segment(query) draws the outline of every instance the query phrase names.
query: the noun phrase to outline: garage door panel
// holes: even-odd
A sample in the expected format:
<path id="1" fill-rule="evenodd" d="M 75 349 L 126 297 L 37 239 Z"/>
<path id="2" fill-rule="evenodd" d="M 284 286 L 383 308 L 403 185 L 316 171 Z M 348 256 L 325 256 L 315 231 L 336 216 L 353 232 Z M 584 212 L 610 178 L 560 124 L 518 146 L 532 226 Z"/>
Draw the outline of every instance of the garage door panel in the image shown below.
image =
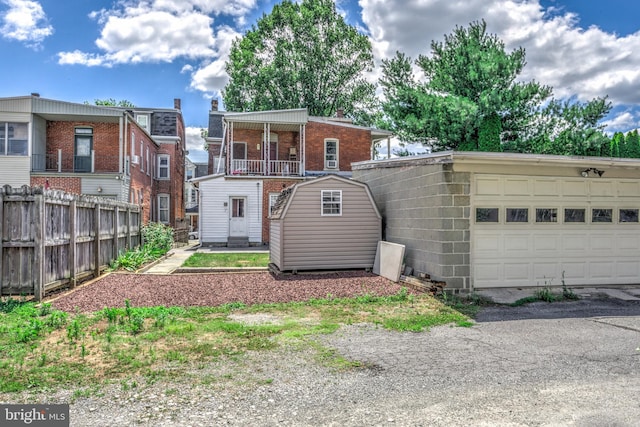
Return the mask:
<path id="1" fill-rule="evenodd" d="M 616 238 L 616 245 L 619 250 L 628 251 L 640 251 L 640 236 L 638 232 L 633 234 L 617 235 Z"/>
<path id="2" fill-rule="evenodd" d="M 637 198 L 640 193 L 640 182 L 619 182 L 618 185 L 618 195 L 621 197 L 632 197 Z"/>
<path id="3" fill-rule="evenodd" d="M 558 187 L 558 180 L 541 180 L 539 179 L 534 181 L 534 196 L 551 196 L 558 197 L 560 193 Z"/>
<path id="4" fill-rule="evenodd" d="M 635 260 L 629 261 L 618 261 L 616 264 L 617 277 L 623 279 L 633 279 L 637 280 L 633 283 L 640 283 L 637 279 L 640 277 L 640 266 L 639 262 Z"/>
<path id="5" fill-rule="evenodd" d="M 561 269 L 564 273 L 565 279 L 573 279 L 584 280 L 588 278 L 588 270 L 586 262 L 561 262 Z"/>
<path id="6" fill-rule="evenodd" d="M 579 181 L 567 181 L 562 184 L 562 190 L 563 196 L 572 197 L 585 197 L 588 193 L 588 186 L 586 181 L 583 180 Z"/>
<path id="7" fill-rule="evenodd" d="M 530 234 L 516 234 L 514 235 L 508 235 L 504 236 L 504 247 L 506 251 L 513 252 L 525 252 L 525 256 L 529 253 L 530 249 Z"/>
<path id="8" fill-rule="evenodd" d="M 528 281 L 530 276 L 530 271 L 531 265 L 528 262 L 524 263 L 504 263 L 504 279 L 510 281 Z"/>
<path id="9" fill-rule="evenodd" d="M 597 180 L 599 181 L 589 181 L 590 185 L 590 196 L 610 197 L 615 197 L 614 184 L 612 181 L 603 181 Z"/>
<path id="10" fill-rule="evenodd" d="M 557 251 L 560 249 L 558 235 L 556 234 L 546 234 L 537 234 L 533 236 L 533 246 L 534 252 L 542 252 Z"/>
<path id="11" fill-rule="evenodd" d="M 474 276 L 478 281 L 491 282 L 501 282 L 501 271 L 502 263 L 482 263 L 481 265 L 477 265 L 474 269 Z"/>
<path id="12" fill-rule="evenodd" d="M 615 245 L 614 242 L 614 236 L 610 234 L 598 234 L 590 236 L 590 249 L 597 251 L 613 250 Z"/>
<path id="13" fill-rule="evenodd" d="M 492 257 L 494 257 L 496 253 L 501 253 L 501 236 L 494 234 L 490 234 L 488 235 L 478 235 L 475 241 L 475 247 L 476 251 L 480 254 L 485 253 Z"/>
<path id="14" fill-rule="evenodd" d="M 590 274 L 590 278 L 595 279 L 609 279 L 615 277 L 615 262 L 611 261 L 602 261 L 598 262 L 590 262 L 589 265 Z"/>
<path id="15" fill-rule="evenodd" d="M 564 234 L 562 237 L 562 247 L 563 251 L 583 252 L 587 251 L 588 247 L 588 237 L 584 234 Z"/>
<path id="16" fill-rule="evenodd" d="M 560 264 L 557 262 L 535 262 L 533 265 L 533 273 L 534 283 L 531 285 L 543 285 L 545 281 L 554 280 L 559 277 L 561 272 L 560 268 Z"/>

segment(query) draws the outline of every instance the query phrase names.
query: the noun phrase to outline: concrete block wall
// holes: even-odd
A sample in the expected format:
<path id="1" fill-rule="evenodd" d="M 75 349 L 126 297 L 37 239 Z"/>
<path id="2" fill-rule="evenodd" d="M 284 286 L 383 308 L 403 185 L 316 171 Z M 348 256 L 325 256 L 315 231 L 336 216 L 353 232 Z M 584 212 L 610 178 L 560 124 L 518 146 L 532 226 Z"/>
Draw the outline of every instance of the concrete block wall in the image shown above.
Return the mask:
<path id="1" fill-rule="evenodd" d="M 469 229 L 470 207 L 470 178 L 468 173 L 453 172 L 450 164 L 433 164 L 431 165 L 405 165 L 398 167 L 355 168 L 353 174 L 354 179 L 368 184 L 383 218 L 383 240 L 406 245 L 405 263 L 417 272 L 424 272 L 431 275 L 432 279 L 446 282 L 449 289 L 470 289 L 470 233 Z"/>

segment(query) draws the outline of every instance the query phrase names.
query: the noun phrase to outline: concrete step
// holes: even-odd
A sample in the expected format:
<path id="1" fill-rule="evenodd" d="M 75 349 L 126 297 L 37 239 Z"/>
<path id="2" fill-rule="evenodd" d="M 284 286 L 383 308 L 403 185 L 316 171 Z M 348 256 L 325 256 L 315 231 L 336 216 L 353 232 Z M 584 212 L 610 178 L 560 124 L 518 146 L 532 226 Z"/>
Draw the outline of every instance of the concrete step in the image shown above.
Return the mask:
<path id="1" fill-rule="evenodd" d="M 249 241 L 248 237 L 230 237 L 228 238 L 227 247 L 230 248 L 245 248 L 249 247 Z"/>

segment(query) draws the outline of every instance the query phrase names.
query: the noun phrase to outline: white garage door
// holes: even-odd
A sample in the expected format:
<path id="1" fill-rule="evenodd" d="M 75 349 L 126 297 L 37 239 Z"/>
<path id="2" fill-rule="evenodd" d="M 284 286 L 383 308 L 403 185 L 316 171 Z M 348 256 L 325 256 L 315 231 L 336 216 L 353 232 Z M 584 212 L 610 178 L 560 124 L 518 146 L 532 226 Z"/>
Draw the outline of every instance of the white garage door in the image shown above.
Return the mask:
<path id="1" fill-rule="evenodd" d="M 475 288 L 561 285 L 563 275 L 566 285 L 640 284 L 640 182 L 633 180 L 604 179 L 600 177 L 572 178 L 495 176 L 479 175 L 473 181 L 471 225 L 472 280 Z"/>

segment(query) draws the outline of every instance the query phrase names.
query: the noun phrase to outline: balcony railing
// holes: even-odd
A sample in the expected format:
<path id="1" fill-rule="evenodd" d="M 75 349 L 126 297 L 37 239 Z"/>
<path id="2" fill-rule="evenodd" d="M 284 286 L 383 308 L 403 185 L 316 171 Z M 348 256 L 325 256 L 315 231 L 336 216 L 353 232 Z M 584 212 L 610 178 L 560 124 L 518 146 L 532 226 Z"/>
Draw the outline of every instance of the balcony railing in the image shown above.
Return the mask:
<path id="1" fill-rule="evenodd" d="M 96 161 L 96 157 L 94 153 L 89 156 L 66 156 L 60 151 L 55 153 L 39 154 L 32 154 L 31 159 L 32 164 L 31 168 L 33 172 L 71 173 L 95 173 L 118 172 L 119 168 L 119 157 L 116 155 L 99 155 L 99 161 Z"/>
<path id="2" fill-rule="evenodd" d="M 265 161 L 261 160 L 238 160 L 234 159 L 231 163 L 231 168 L 230 175 L 241 175 L 264 176 L 300 176 L 300 161 L 289 161 L 271 160 L 266 163 L 266 167 L 267 173 L 265 173 Z"/>

